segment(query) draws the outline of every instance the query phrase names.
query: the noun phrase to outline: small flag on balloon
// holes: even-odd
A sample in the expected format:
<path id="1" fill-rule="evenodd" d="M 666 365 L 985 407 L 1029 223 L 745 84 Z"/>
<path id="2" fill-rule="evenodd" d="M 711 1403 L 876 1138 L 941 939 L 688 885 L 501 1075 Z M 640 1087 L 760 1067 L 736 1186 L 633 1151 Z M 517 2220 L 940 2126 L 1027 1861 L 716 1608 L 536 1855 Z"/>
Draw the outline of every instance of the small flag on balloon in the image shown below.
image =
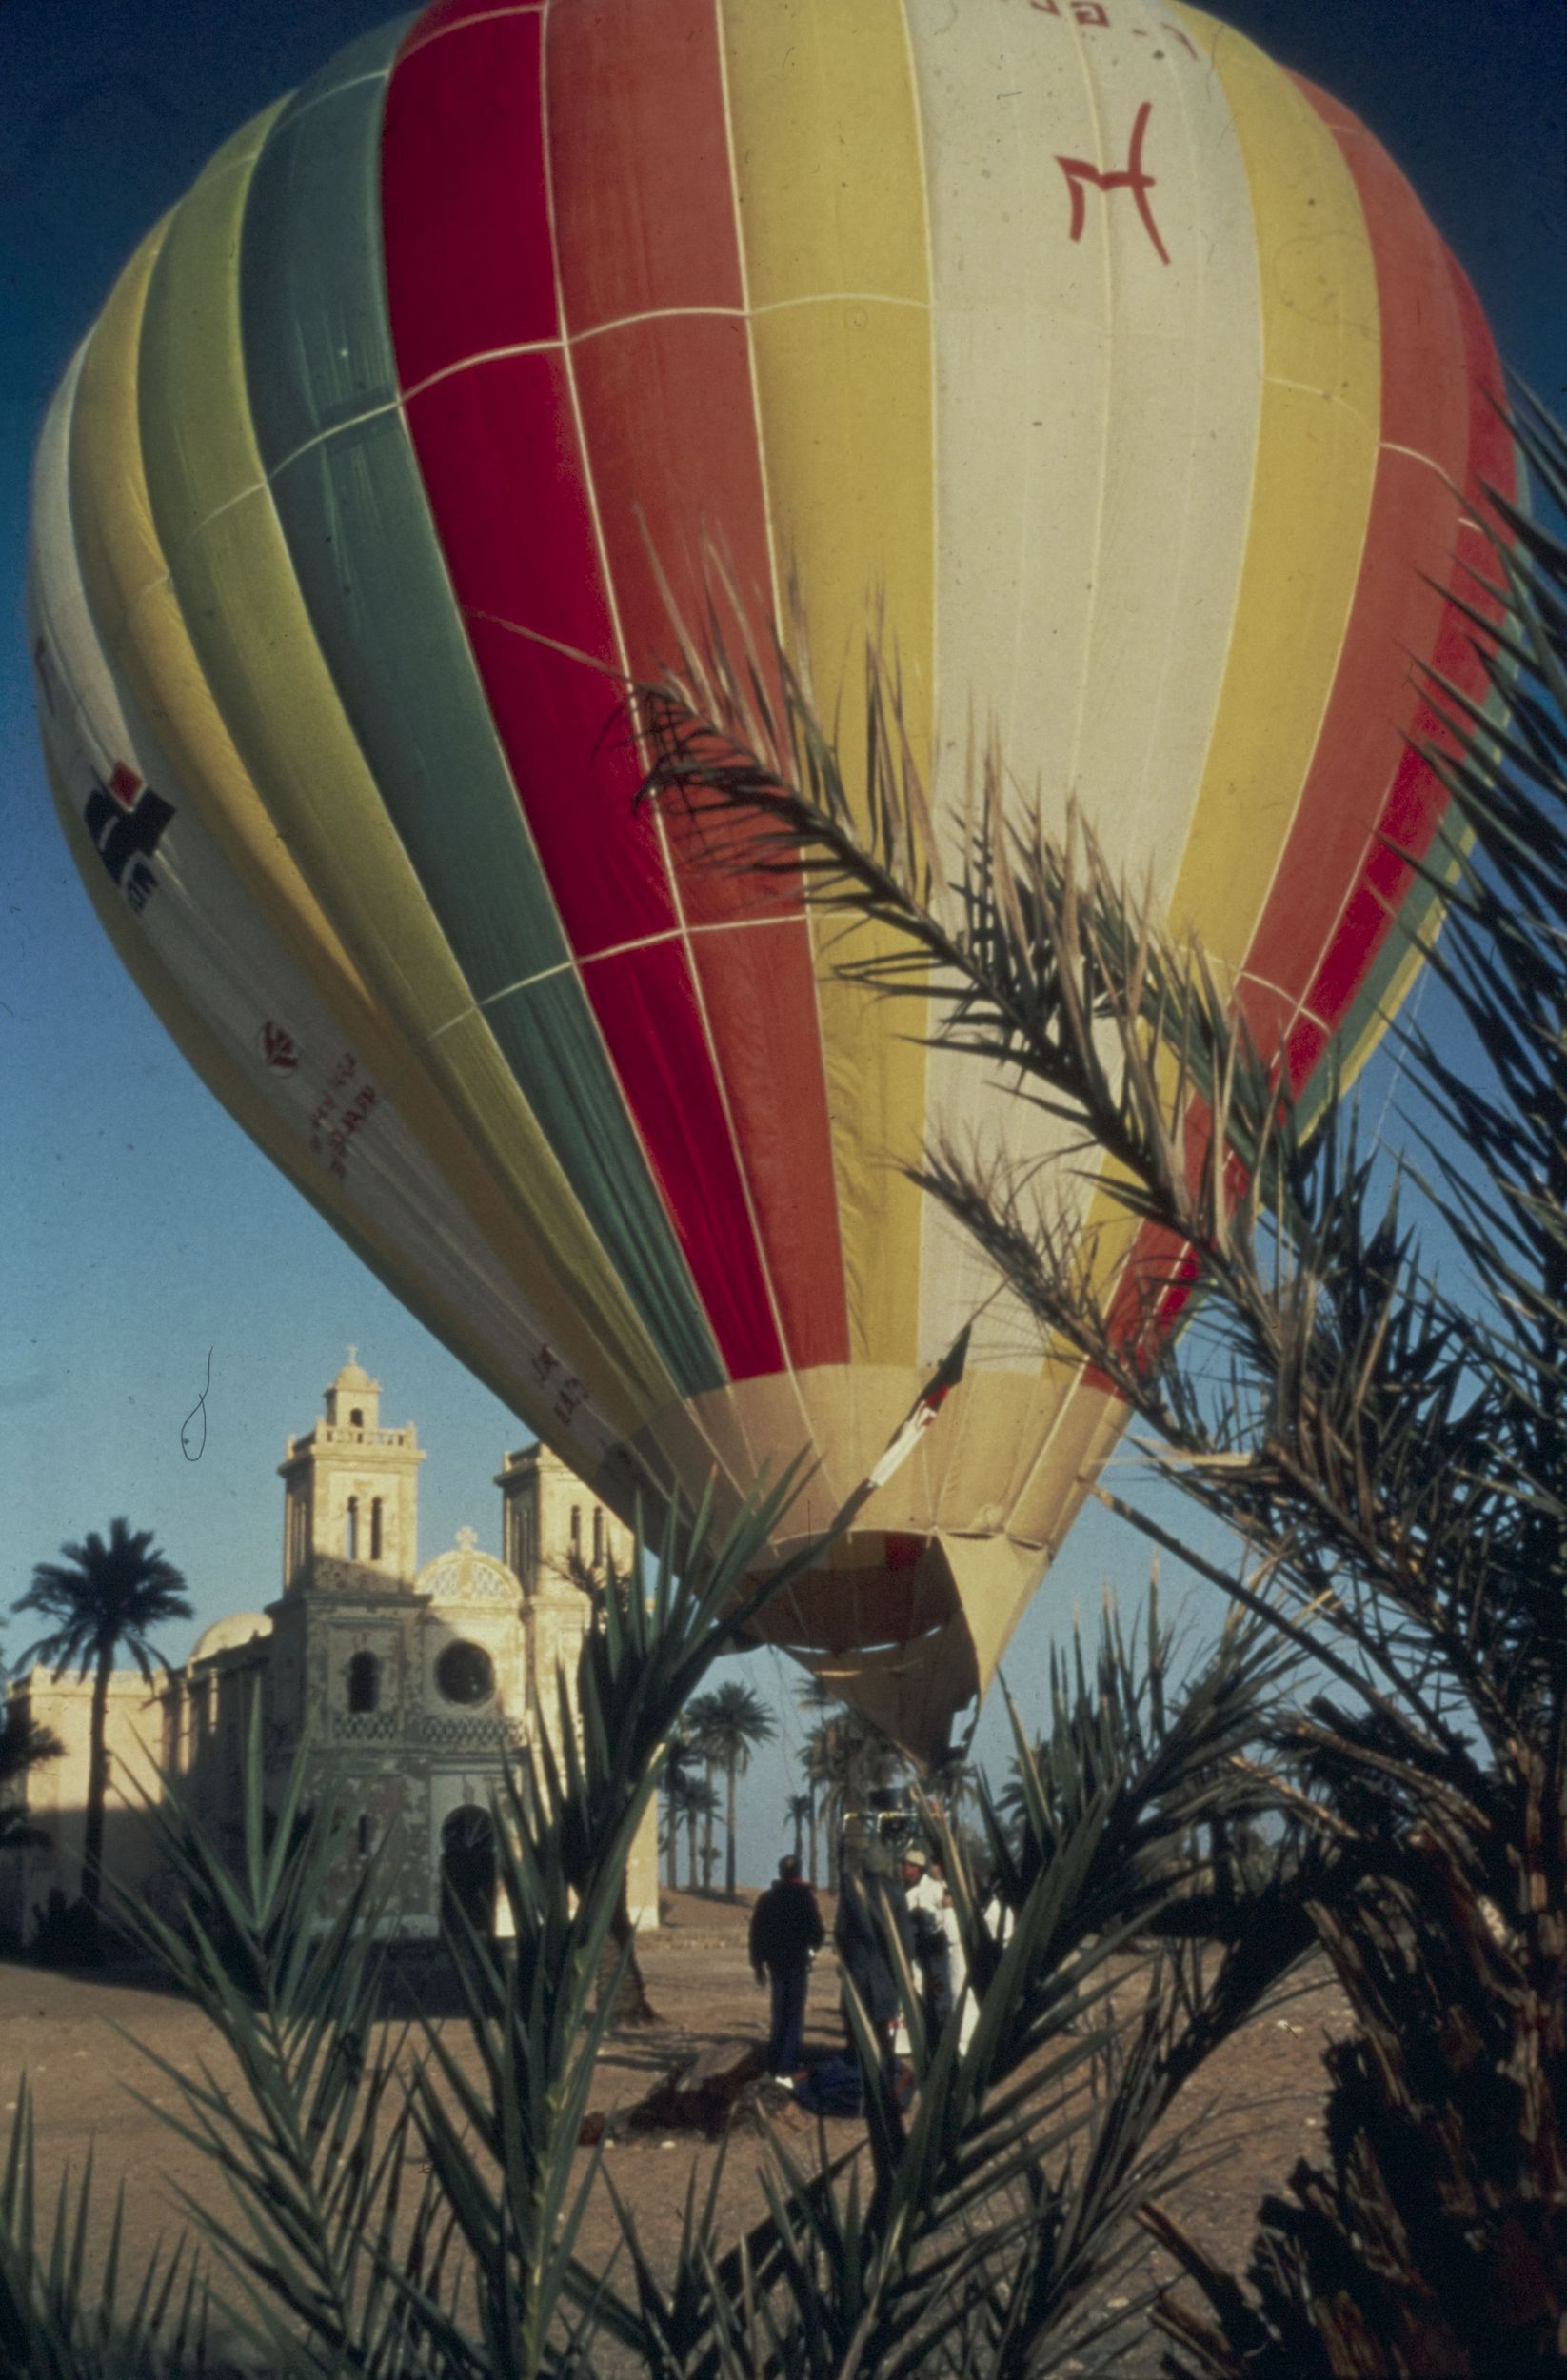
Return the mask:
<path id="1" fill-rule="evenodd" d="M 865 1488 L 875 1491 L 886 1484 L 909 1455 L 922 1434 L 930 1427 L 944 1401 L 962 1378 L 972 1325 L 965 1325 L 883 1455 L 867 1476 Z"/>

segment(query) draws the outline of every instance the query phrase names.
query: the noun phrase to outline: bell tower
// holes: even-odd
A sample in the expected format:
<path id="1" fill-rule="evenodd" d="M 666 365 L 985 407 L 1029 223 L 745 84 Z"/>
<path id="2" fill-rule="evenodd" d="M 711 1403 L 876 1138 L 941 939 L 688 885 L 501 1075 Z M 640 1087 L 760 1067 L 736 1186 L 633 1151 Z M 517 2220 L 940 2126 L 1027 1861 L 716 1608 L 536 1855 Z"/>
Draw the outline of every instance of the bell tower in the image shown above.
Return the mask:
<path id="1" fill-rule="evenodd" d="M 506 1455 L 497 1481 L 503 1502 L 503 1558 L 521 1583 L 528 1629 L 529 1708 L 549 1722 L 556 1709 L 555 1677 L 558 1665 L 573 1677 L 590 1614 L 590 1601 L 577 1579 L 589 1575 L 602 1581 L 611 1561 L 622 1577 L 629 1574 L 633 1557 L 633 1535 L 598 1503 L 559 1457 L 541 1445 Z"/>
<path id="2" fill-rule="evenodd" d="M 292 1438 L 279 1475 L 285 1482 L 284 1592 L 352 1582 L 411 1583 L 417 1572 L 417 1472 L 425 1458 L 412 1423 L 394 1430 L 380 1426 L 380 1384 L 360 1366 L 350 1346 L 347 1361 L 324 1393 L 325 1412 L 309 1434 Z"/>

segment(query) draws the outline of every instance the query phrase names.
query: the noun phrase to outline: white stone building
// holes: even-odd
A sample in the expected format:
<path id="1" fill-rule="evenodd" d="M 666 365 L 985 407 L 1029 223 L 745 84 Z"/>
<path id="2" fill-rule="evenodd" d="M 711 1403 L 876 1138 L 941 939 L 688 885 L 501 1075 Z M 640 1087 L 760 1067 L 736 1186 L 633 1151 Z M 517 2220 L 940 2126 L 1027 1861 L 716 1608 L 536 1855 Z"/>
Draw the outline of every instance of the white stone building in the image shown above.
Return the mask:
<path id="1" fill-rule="evenodd" d="M 391 1832 L 397 1848 L 399 1930 L 413 1936 L 436 1934 L 444 1893 L 455 1893 L 482 1918 L 494 1899 L 489 1808 L 506 1755 L 556 1722 L 556 1663 L 573 1676 L 589 1604 L 572 1578 L 573 1558 L 594 1570 L 630 1562 L 630 1536 L 545 1448 L 507 1455 L 500 1474 L 503 1560 L 479 1551 L 473 1529 L 460 1529 L 455 1546 L 420 1567 L 417 1549 L 418 1472 L 425 1459 L 414 1426 L 383 1426 L 379 1387 L 349 1353 L 310 1432 L 290 1440 L 280 1473 L 285 1484 L 282 1596 L 263 1613 L 239 1614 L 208 1627 L 184 1665 L 149 1687 L 136 1671 L 115 1673 L 109 1704 L 109 1791 L 106 1809 L 105 1867 L 119 1881 L 159 1894 L 165 1887 L 142 1796 L 158 1795 L 161 1767 L 205 1821 L 238 1843 L 246 1738 L 258 1694 L 269 1780 L 283 1775 L 303 1734 L 343 1774 L 361 1810 L 360 1847 Z M 48 1847 L 0 1854 L 0 1934 L 26 1938 L 52 1891 L 79 1892 L 91 1682 L 37 1669 L 12 1681 L 10 1694 L 60 1737 L 65 1752 L 26 1779 L 28 1819 L 49 1835 Z M 656 1817 L 650 1810 L 628 1868 L 628 1903 L 636 1923 L 657 1924 Z"/>

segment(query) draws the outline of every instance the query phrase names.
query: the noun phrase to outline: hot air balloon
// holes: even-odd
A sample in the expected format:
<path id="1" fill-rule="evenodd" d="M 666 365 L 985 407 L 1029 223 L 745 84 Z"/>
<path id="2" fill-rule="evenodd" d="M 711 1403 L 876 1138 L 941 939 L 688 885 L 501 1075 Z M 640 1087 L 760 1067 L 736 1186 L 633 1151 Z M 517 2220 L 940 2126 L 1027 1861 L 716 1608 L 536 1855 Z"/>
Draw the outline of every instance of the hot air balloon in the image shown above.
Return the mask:
<path id="1" fill-rule="evenodd" d="M 797 884 L 707 863 L 677 816 L 633 801 L 646 757 L 612 723 L 619 686 L 668 664 L 670 615 L 700 610 L 718 548 L 753 629 L 794 637 L 797 585 L 823 715 L 856 703 L 872 617 L 899 658 L 905 721 L 938 809 L 960 800 L 970 721 L 987 722 L 1050 823 L 1075 800 L 1103 843 L 1232 976 L 1257 1034 L 1304 1082 L 1330 1046 L 1354 1054 L 1393 1008 L 1409 967 L 1408 921 L 1442 809 L 1412 655 L 1483 702 L 1485 678 L 1455 603 L 1485 563 L 1478 490 L 1515 488 L 1496 354 L 1471 290 L 1400 174 L 1354 117 L 1223 25 L 1172 0 L 439 0 L 353 46 L 234 136 L 129 261 L 56 395 L 37 453 L 30 602 L 42 733 L 59 818 L 106 932 L 188 1059 L 249 1134 L 416 1315 L 612 1503 L 717 1485 L 721 1507 L 803 1448 L 814 1463 L 776 1542 L 818 1529 L 871 1470 L 990 1286 L 980 1261 L 900 1171 L 939 1123 L 1049 1158 L 1038 1119 L 841 977 Z M 1122 1418 L 1093 1379 L 1041 1352 L 997 1307 L 976 1325 L 962 1383 L 838 1548 L 764 1623 L 918 1755 L 986 1684 Z"/>

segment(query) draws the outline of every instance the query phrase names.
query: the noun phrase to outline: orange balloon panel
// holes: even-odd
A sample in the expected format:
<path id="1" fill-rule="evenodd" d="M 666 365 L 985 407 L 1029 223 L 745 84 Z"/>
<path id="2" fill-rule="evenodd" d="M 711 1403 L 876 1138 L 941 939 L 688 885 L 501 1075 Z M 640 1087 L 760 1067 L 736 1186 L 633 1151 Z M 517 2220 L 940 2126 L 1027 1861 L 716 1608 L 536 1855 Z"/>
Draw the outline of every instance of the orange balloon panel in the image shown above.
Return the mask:
<path id="1" fill-rule="evenodd" d="M 1451 593 L 1485 551 L 1464 502 L 1514 483 L 1495 354 L 1468 287 L 1395 168 L 1348 114 L 1192 9 L 1118 0 L 439 0 L 419 19 L 367 37 L 234 138 L 129 265 L 56 400 L 38 454 L 32 596 L 42 724 L 65 830 L 131 972 L 221 1098 L 398 1294 L 605 1495 L 741 1492 L 804 1447 L 818 1459 L 779 1543 L 823 1523 L 865 1476 L 990 1283 L 981 1259 L 900 1173 L 934 1132 L 977 1130 L 1028 1163 L 1060 1155 L 1047 1127 L 971 1065 L 908 1044 L 903 1019 L 840 982 L 796 883 L 713 868 L 680 820 L 632 806 L 644 759 L 613 723 L 619 685 L 671 660 L 668 604 L 701 612 L 705 551 L 720 546 L 758 635 L 798 580 L 823 710 L 858 691 L 872 611 L 898 651 L 910 731 L 940 812 L 959 803 L 970 720 L 993 720 L 1022 791 L 1058 825 L 1076 798 L 1111 851 L 1226 968 L 1254 1028 L 1304 1083 L 1330 1045 L 1359 1049 L 1402 983 L 1415 857 L 1432 848 L 1443 794 L 1408 740 L 1434 733 L 1408 655 L 1486 695 Z M 983 1687 L 1120 1421 L 1103 1397 L 998 1302 L 976 1329 L 967 1378 L 846 1542 L 765 1624 L 917 1751 Z"/>

